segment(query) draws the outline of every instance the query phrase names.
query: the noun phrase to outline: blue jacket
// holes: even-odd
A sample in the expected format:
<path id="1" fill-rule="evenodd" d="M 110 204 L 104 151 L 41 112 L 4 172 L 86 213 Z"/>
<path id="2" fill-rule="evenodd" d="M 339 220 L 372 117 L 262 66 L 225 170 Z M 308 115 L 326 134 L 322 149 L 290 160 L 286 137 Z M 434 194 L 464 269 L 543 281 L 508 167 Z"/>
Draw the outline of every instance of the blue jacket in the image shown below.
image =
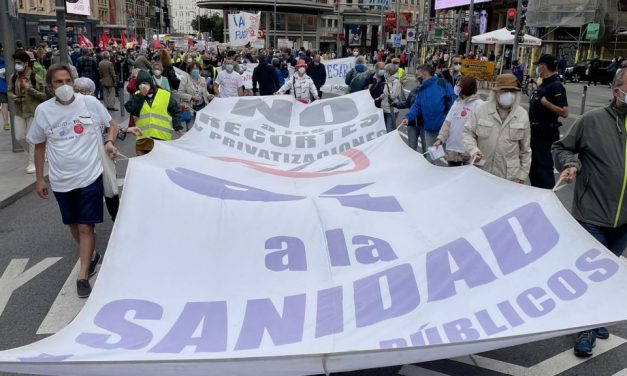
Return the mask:
<path id="1" fill-rule="evenodd" d="M 434 76 L 424 82 L 418 91 L 418 95 L 411 108 L 405 117 L 409 122 L 418 118 L 422 118 L 425 130 L 434 133 L 439 132 L 442 125 L 449 110 L 456 99 L 452 86 L 446 80 Z"/>
<path id="2" fill-rule="evenodd" d="M 7 82 L 5 78 L 0 78 L 0 93 L 7 93 Z M 0 56 L 0 69 L 6 68 L 5 67 L 5 61 L 3 56 Z M 6 74 L 5 72 L 5 76 L 6 78 Z"/>

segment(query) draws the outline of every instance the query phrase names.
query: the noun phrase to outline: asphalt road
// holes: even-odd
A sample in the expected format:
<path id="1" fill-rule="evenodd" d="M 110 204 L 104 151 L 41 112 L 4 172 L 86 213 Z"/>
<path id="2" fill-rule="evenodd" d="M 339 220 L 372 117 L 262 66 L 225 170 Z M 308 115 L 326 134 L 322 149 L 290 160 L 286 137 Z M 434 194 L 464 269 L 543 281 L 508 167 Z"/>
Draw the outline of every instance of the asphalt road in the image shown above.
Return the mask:
<path id="1" fill-rule="evenodd" d="M 55 199 L 41 200 L 33 192 L 0 211 L 0 350 L 29 344 L 57 331 L 78 312 L 82 303 L 75 295 L 75 266 L 77 259 L 76 247 L 66 227 L 62 225 Z M 627 376 L 627 324 L 611 327 L 612 336 L 607 340 L 598 340 L 594 357 L 583 360 L 574 357 L 572 350 L 575 336 L 571 335 L 475 355 L 473 359 L 466 357 L 410 365 L 351 372 L 340 375 L 367 375 L 378 376 L 397 375 L 418 376 L 457 375 L 461 376 L 522 375 L 572 375 Z M 567 89 L 570 102 L 571 116 L 563 122 L 562 133 L 567 132 L 579 113 L 579 107 L 583 84 L 567 84 Z M 607 103 L 610 97 L 609 89 L 599 86 L 590 88 L 587 99 L 588 109 L 600 107 Z M 97 226 L 97 250 L 104 252 L 112 226 L 110 219 L 106 218 L 104 224 Z M 126 141 L 117 143 L 120 150 L 127 156 L 133 156 L 133 139 L 131 135 Z M 556 193 L 566 207 L 570 207 L 572 196 L 572 187 L 568 187 Z M 127 162 L 121 160 L 118 164 L 118 177 L 123 178 Z M 21 278 L 14 278 L 21 273 Z"/>

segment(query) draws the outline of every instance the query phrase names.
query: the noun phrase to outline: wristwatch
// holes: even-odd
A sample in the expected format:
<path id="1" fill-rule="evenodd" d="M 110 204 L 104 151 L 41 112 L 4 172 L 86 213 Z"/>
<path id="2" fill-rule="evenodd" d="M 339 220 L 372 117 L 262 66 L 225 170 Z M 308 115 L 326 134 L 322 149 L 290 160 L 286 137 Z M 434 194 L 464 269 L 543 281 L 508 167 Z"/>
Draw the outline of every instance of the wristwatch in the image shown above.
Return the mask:
<path id="1" fill-rule="evenodd" d="M 104 142 L 104 146 L 105 145 L 110 142 L 111 143 L 113 144 L 114 143 L 113 140 L 107 140 Z"/>

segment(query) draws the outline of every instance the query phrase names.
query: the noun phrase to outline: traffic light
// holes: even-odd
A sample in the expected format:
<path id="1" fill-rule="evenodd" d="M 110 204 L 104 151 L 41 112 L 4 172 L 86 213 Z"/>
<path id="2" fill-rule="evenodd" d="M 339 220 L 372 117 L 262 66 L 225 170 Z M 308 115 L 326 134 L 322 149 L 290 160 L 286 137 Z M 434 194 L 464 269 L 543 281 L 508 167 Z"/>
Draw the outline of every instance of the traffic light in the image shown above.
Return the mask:
<path id="1" fill-rule="evenodd" d="M 507 30 L 512 31 L 516 29 L 515 25 L 516 17 L 516 9 L 510 7 L 507 11 L 507 17 L 506 26 Z"/>

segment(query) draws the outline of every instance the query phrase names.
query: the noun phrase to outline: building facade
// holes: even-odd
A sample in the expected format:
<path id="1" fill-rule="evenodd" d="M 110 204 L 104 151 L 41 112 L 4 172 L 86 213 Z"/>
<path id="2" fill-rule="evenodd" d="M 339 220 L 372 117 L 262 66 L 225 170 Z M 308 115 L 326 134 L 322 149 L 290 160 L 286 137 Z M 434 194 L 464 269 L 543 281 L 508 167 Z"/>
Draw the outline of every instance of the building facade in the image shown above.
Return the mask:
<path id="1" fill-rule="evenodd" d="M 205 8 L 199 8 L 194 0 L 171 0 L 172 18 L 172 33 L 194 34 L 195 32 L 192 27 L 192 23 L 196 18 L 198 16 L 209 16 L 213 13 L 218 13 Z"/>
<path id="2" fill-rule="evenodd" d="M 221 0 L 198 0 L 198 7 L 222 10 L 225 21 L 225 36 L 228 36 L 228 14 L 241 11 L 261 12 L 261 24 L 265 37 L 265 45 L 281 47 L 288 44 L 294 47 L 316 48 L 325 51 L 346 51 L 348 47 L 374 50 L 389 44 L 389 36 L 398 28 L 402 31 L 413 26 L 420 16 L 426 0 L 390 0 L 386 9 L 374 4 L 380 1 L 354 0 L 264 0 L 251 1 L 243 0 L 236 1 Z M 384 24 L 388 13 L 399 14 L 399 22 L 393 26 Z"/>

